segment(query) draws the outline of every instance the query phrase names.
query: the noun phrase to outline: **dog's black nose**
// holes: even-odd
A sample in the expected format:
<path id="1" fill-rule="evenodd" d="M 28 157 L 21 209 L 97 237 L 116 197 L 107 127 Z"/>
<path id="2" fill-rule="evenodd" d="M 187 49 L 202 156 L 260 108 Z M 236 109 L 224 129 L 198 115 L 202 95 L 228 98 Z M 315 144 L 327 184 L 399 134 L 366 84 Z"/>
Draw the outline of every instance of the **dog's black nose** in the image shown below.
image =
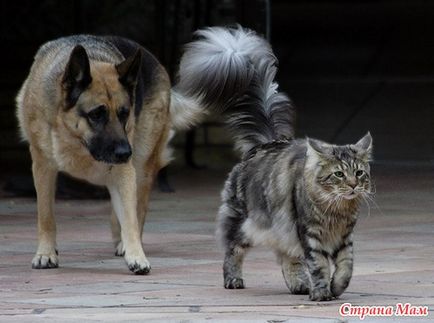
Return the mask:
<path id="1" fill-rule="evenodd" d="M 128 161 L 132 153 L 131 147 L 129 143 L 128 142 L 123 140 L 124 141 L 120 141 L 116 146 L 114 151 L 114 155 L 116 160 L 116 162 L 121 163 Z"/>

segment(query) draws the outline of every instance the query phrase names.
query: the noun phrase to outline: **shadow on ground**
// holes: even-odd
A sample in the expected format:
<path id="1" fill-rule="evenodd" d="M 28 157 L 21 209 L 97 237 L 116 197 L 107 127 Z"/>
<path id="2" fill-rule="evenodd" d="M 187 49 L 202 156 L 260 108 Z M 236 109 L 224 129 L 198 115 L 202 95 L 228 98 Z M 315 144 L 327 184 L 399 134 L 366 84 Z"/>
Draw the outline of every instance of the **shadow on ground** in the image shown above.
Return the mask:
<path id="1" fill-rule="evenodd" d="M 36 247 L 36 229 L 35 200 L 28 198 L 3 198 L 0 202 L 0 321 L 32 322 L 39 320 L 51 322 L 126 321 L 200 319 L 264 321 L 268 320 L 317 322 L 341 320 L 337 309 L 344 302 L 362 305 L 393 305 L 398 302 L 429 306 L 432 314 L 434 303 L 434 228 L 432 188 L 434 184 L 433 168 L 393 167 L 375 164 L 374 170 L 377 186 L 376 204 L 362 210 L 355 236 L 355 270 L 353 280 L 341 299 L 325 303 L 310 302 L 303 295 L 289 295 L 272 253 L 262 248 L 254 249 L 246 259 L 244 274 L 247 288 L 243 290 L 225 290 L 222 286 L 222 255 L 214 239 L 214 219 L 219 203 L 219 193 L 226 175 L 225 171 L 173 169 L 171 177 L 177 193 L 166 194 L 155 191 L 152 196 L 144 237 L 145 251 L 152 265 L 150 276 L 134 276 L 127 269 L 122 258 L 115 257 L 110 235 L 109 220 L 109 202 L 105 200 L 60 200 L 56 205 L 56 216 L 58 223 L 58 245 L 60 253 L 60 269 L 31 270 L 30 262 Z M 389 318 L 395 323 L 399 318 Z"/>

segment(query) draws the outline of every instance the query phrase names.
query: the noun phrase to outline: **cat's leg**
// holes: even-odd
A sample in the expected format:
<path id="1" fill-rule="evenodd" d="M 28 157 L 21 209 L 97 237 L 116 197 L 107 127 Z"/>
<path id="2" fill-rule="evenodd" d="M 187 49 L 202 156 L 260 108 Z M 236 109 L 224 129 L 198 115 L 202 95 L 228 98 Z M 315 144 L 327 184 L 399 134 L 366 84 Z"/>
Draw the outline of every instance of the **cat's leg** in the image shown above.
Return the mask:
<path id="1" fill-rule="evenodd" d="M 310 276 L 310 288 L 309 292 L 310 300 L 315 301 L 327 301 L 333 298 L 330 288 L 330 270 L 329 255 L 320 248 L 320 242 L 314 238 L 308 237 L 306 243 L 304 250 L 306 263 Z"/>
<path id="2" fill-rule="evenodd" d="M 302 262 L 301 259 L 295 257 L 281 256 L 281 263 L 282 273 L 288 288 L 292 294 L 309 294 L 309 284 L 310 286 L 309 278 L 306 272 L 307 269 Z"/>
<path id="3" fill-rule="evenodd" d="M 239 289 L 244 288 L 244 282 L 242 278 L 242 266 L 245 254 L 249 245 L 245 242 L 244 235 L 241 231 L 241 226 L 244 221 L 244 217 L 237 208 L 228 201 L 225 201 L 221 207 L 220 207 L 217 219 L 218 219 L 217 233 L 225 250 L 225 255 L 223 267 L 224 287 L 228 289 Z"/>
<path id="4" fill-rule="evenodd" d="M 240 289 L 244 288 L 244 282 L 242 278 L 242 266 L 246 250 L 247 249 L 240 246 L 237 246 L 232 248 L 227 249 L 225 253 L 225 257 L 223 266 L 224 284 L 225 289 Z"/>
<path id="5" fill-rule="evenodd" d="M 352 276 L 353 268 L 353 246 L 351 234 L 344 242 L 337 252 L 333 255 L 333 259 L 336 268 L 331 281 L 331 290 L 332 294 L 336 297 L 340 296 L 345 290 L 348 286 Z"/>

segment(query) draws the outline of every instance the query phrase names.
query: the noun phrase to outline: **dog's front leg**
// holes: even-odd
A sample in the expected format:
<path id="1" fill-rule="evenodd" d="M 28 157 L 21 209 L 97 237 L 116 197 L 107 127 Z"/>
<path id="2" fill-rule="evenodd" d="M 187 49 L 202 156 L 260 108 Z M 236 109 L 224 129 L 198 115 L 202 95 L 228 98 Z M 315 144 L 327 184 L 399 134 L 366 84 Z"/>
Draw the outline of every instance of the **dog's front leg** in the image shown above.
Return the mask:
<path id="1" fill-rule="evenodd" d="M 30 149 L 32 157 L 32 169 L 37 198 L 38 228 L 38 249 L 32 261 L 32 268 L 37 269 L 58 268 L 58 260 L 56 246 L 56 225 L 53 212 L 54 204 L 57 170 L 43 155 L 39 149 L 31 146 Z"/>
<path id="2" fill-rule="evenodd" d="M 135 170 L 131 162 L 126 164 L 114 166 L 111 171 L 110 183 L 108 183 L 108 187 L 111 197 L 113 209 L 119 221 L 121 228 L 121 234 L 124 257 L 130 270 L 136 274 L 148 274 L 151 268 L 149 263 L 144 253 L 141 241 L 137 215 L 137 206 L 136 175 Z"/>

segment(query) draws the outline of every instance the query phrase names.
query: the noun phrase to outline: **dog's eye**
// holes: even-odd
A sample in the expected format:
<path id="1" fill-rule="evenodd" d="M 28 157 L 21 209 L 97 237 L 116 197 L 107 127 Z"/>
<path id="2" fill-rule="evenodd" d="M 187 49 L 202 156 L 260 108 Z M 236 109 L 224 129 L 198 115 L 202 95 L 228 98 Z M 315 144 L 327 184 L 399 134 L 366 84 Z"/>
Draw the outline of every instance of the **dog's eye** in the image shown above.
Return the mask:
<path id="1" fill-rule="evenodd" d="M 130 111 L 129 109 L 125 107 L 121 107 L 118 111 L 118 117 L 121 122 L 125 122 L 128 119 Z"/>
<path id="2" fill-rule="evenodd" d="M 106 107 L 102 105 L 88 112 L 87 116 L 89 119 L 90 120 L 95 123 L 105 122 L 107 119 L 107 111 Z"/>

